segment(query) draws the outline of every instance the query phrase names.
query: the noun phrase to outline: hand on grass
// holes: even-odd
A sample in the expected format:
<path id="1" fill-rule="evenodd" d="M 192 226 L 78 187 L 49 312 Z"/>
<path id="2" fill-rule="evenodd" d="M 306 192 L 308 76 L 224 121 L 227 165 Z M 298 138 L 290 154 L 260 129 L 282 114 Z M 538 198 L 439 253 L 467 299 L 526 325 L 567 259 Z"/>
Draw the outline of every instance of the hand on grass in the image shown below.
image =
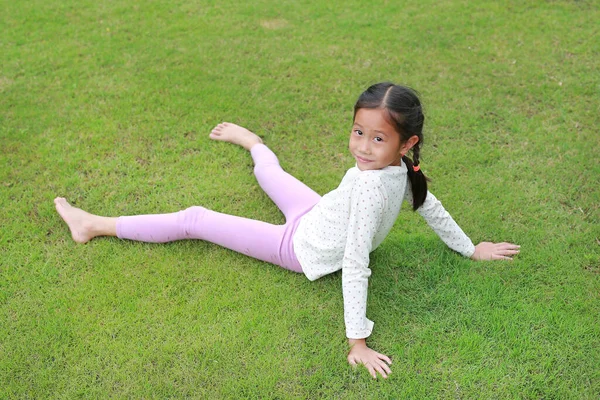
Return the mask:
<path id="1" fill-rule="evenodd" d="M 385 355 L 379 353 L 367 347 L 365 339 L 349 339 L 350 346 L 352 346 L 348 355 L 348 361 L 350 365 L 355 366 L 362 363 L 368 370 L 371 376 L 375 379 L 377 378 L 377 372 L 379 372 L 383 378 L 387 378 L 388 374 L 390 374 L 391 370 L 388 365 L 391 365 L 391 360 Z"/>
<path id="2" fill-rule="evenodd" d="M 517 255 L 519 252 L 520 246 L 510 243 L 505 242 L 501 243 L 482 242 L 475 246 L 475 251 L 471 258 L 471 259 L 476 260 L 512 260 L 512 256 Z"/>

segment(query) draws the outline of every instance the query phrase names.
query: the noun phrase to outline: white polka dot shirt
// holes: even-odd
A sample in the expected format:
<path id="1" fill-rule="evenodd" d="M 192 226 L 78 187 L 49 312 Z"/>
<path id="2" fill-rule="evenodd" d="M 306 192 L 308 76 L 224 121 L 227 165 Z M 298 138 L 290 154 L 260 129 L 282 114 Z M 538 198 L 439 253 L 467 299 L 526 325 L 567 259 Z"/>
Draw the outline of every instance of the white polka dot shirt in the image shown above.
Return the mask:
<path id="1" fill-rule="evenodd" d="M 306 276 L 311 281 L 341 269 L 344 305 L 344 315 L 347 337 L 355 339 L 365 338 L 371 335 L 374 323 L 366 317 L 368 279 L 372 273 L 369 267 L 369 254 L 379 246 L 393 226 L 399 212 L 403 199 L 412 203 L 412 195 L 404 164 L 400 166 L 390 166 L 380 170 L 361 171 L 356 166 L 347 171 L 338 188 L 325 195 L 314 208 L 302 217 L 293 239 L 294 250 Z M 449 247 L 469 258 L 474 253 L 474 245 L 432 194 L 428 193 L 424 204 L 417 210 L 440 237 Z"/>

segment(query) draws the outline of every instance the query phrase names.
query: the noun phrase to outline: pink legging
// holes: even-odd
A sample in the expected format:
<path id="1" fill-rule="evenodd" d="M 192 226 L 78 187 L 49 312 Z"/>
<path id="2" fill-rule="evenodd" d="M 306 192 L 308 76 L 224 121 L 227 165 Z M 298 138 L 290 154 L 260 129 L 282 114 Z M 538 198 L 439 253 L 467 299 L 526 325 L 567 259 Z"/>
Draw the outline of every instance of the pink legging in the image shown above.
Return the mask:
<path id="1" fill-rule="evenodd" d="M 301 217 L 313 207 L 321 198 L 318 194 L 282 169 L 275 154 L 262 143 L 252 146 L 251 153 L 255 165 L 254 172 L 260 186 L 284 214 L 286 221 L 284 225 L 275 225 L 263 222 L 216 212 L 197 206 L 176 213 L 151 215 L 123 216 L 118 218 L 116 228 L 118 238 L 147 242 L 160 243 L 185 239 L 201 239 L 296 272 L 303 272 L 294 252 L 292 239 Z"/>

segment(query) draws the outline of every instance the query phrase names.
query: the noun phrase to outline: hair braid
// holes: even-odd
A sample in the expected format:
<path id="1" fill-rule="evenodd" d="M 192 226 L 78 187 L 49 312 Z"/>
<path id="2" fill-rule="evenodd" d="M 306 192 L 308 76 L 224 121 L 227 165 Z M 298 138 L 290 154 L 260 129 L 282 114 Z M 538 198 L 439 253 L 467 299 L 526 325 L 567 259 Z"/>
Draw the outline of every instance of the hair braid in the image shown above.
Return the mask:
<path id="1" fill-rule="evenodd" d="M 418 166 L 420 162 L 419 157 L 420 159 L 420 144 L 422 143 L 418 142 L 412 149 L 413 153 L 413 164 L 414 166 Z"/>

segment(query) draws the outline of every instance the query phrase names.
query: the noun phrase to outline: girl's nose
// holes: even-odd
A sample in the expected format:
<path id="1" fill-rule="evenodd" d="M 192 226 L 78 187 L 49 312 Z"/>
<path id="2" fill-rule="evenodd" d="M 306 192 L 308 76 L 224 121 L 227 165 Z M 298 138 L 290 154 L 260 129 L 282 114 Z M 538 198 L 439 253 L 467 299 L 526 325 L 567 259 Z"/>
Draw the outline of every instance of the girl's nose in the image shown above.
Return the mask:
<path id="1" fill-rule="evenodd" d="M 370 144 L 369 140 L 367 140 L 363 139 L 361 142 L 359 147 L 362 153 L 363 152 L 365 154 L 370 154 Z"/>

